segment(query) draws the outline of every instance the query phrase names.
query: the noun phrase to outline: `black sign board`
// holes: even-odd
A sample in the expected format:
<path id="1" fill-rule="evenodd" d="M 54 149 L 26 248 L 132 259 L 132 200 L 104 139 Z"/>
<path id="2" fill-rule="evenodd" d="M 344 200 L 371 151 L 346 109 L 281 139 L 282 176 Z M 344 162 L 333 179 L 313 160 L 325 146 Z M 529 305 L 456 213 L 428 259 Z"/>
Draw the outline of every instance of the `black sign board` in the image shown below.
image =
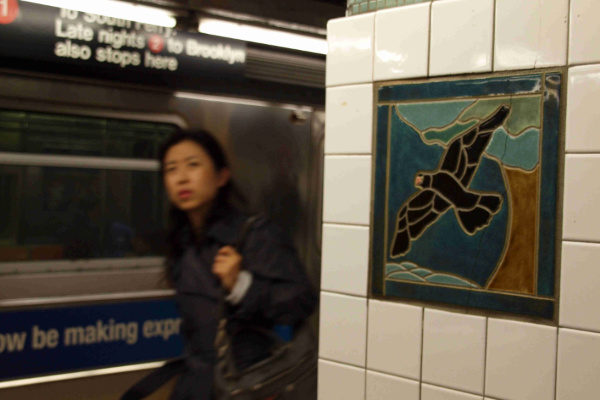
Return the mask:
<path id="1" fill-rule="evenodd" d="M 111 70 L 111 75 L 118 74 L 128 76 L 135 74 L 158 73 L 175 78 L 185 76 L 225 77 L 242 77 L 246 58 L 246 47 L 245 42 L 196 33 L 185 32 L 169 28 L 87 13 L 35 4 L 16 0 L 0 0 L 0 57 L 26 59 L 94 69 Z"/>

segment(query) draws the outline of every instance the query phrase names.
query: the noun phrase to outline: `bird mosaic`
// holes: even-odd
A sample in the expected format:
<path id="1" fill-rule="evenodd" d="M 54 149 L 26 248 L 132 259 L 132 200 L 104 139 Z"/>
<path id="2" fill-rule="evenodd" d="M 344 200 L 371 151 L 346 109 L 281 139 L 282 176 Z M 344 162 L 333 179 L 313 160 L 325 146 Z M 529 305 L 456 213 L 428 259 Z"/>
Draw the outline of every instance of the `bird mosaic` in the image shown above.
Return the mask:
<path id="1" fill-rule="evenodd" d="M 389 255 L 394 258 L 406 254 L 410 249 L 412 241 L 416 240 L 448 210 L 453 210 L 461 227 L 466 233 L 471 235 L 489 225 L 492 219 L 501 209 L 503 198 L 500 193 L 471 190 L 469 186 L 479 166 L 484 152 L 490 142 L 495 130 L 502 126 L 510 113 L 510 105 L 502 104 L 487 118 L 477 125 L 460 134 L 450 142 L 436 170 L 418 172 L 414 182 L 419 191 L 406 200 L 399 209 L 394 237 Z"/>

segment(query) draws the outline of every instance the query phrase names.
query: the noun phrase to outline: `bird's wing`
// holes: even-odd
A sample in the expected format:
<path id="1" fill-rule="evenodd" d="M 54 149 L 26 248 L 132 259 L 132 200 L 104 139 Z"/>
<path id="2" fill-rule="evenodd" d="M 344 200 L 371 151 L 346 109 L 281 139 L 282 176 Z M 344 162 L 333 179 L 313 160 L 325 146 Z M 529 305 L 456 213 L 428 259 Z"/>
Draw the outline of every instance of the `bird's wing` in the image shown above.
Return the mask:
<path id="1" fill-rule="evenodd" d="M 457 136 L 451 141 L 442 157 L 440 164 L 439 169 L 448 172 L 452 174 L 467 187 L 469 184 L 478 166 L 482 156 L 490 141 L 493 131 L 504 123 L 510 109 L 509 105 L 502 105 L 487 118 L 475 126 Z"/>
<path id="2" fill-rule="evenodd" d="M 470 178 L 477 167 L 479 159 L 473 150 L 477 143 L 478 125 L 454 138 L 448 146 L 441 159 L 438 170 L 447 172 L 455 176 L 458 181 L 463 181 L 466 175 L 469 175 L 468 179 L 470 183 Z"/>
<path id="3" fill-rule="evenodd" d="M 429 226 L 435 222 L 440 214 L 434 210 L 434 203 L 437 196 L 433 190 L 425 189 L 418 192 L 412 196 L 402 205 L 398 214 L 398 219 L 390 253 L 392 257 L 397 257 L 407 253 L 410 248 L 411 241 L 419 237 L 424 231 Z"/>
<path id="4" fill-rule="evenodd" d="M 412 195 L 408 200 L 403 203 L 398 214 L 396 231 L 406 230 L 408 225 L 412 222 L 413 223 L 419 220 L 430 211 L 433 205 L 435 194 L 433 191 L 427 189 L 425 190 L 421 190 Z"/>
<path id="5" fill-rule="evenodd" d="M 431 203 L 436 193 L 429 189 L 423 189 L 411 196 L 403 205 L 407 205 L 411 209 L 415 210 L 416 209 L 420 209 L 431 205 Z"/>
<path id="6" fill-rule="evenodd" d="M 440 214 L 433 210 L 430 210 L 427 214 L 417 221 L 409 224 L 408 232 L 412 240 L 419 238 L 424 231 L 431 225 L 436 222 L 441 214 Z"/>
<path id="7" fill-rule="evenodd" d="M 460 136 L 466 158 L 466 166 L 463 171 L 462 175 L 455 175 L 465 187 L 468 187 L 481 160 L 483 154 L 491 140 L 495 130 L 504 124 L 510 112 L 510 105 L 506 104 L 502 104 L 489 116 L 466 133 Z"/>
<path id="8" fill-rule="evenodd" d="M 484 150 L 489 142 L 489 136 L 483 137 L 478 136 L 480 124 L 458 136 L 450 143 L 441 160 L 439 169 L 447 172 L 455 176 L 457 180 L 462 182 L 467 187 L 478 165 Z"/>
<path id="9" fill-rule="evenodd" d="M 500 211 L 502 204 L 502 196 L 498 193 L 485 193 L 481 194 L 476 194 L 478 198 L 477 204 L 473 207 L 467 210 L 461 209 L 454 209 L 459 220 L 460 224 L 467 233 L 472 234 L 481 229 L 489 225 L 494 215 Z"/>
<path id="10" fill-rule="evenodd" d="M 455 173 L 461 162 L 463 155 L 463 144 L 459 137 L 451 142 L 442 157 L 439 169 L 446 171 L 450 173 Z"/>
<path id="11" fill-rule="evenodd" d="M 467 188 L 470 183 L 479 165 L 482 156 L 491 138 L 491 132 L 486 132 L 488 133 L 478 135 L 473 138 L 468 135 L 461 138 L 463 144 L 463 148 L 461 154 L 462 162 L 460 163 L 465 165 L 453 175 Z"/>

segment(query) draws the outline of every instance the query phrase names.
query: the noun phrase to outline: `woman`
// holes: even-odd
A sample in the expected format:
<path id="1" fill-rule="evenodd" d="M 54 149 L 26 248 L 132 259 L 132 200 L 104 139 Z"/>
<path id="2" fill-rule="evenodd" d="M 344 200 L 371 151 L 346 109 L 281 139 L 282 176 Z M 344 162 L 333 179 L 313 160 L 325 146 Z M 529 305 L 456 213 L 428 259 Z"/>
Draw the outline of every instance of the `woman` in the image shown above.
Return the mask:
<path id="1" fill-rule="evenodd" d="M 232 191 L 231 172 L 223 150 L 215 139 L 205 131 L 187 132 L 179 131 L 165 142 L 159 154 L 165 188 L 172 207 L 170 214 L 170 229 L 168 237 L 167 277 L 176 290 L 178 306 L 183 318 L 183 334 L 186 345 L 187 368 L 175 388 L 172 399 L 209 400 L 212 396 L 213 371 L 216 358 L 214 344 L 220 309 L 219 305 L 225 292 L 225 311 L 228 316 L 228 331 L 233 331 L 246 324 L 272 329 L 277 325 L 296 326 L 304 321 L 315 309 L 317 298 L 293 247 L 279 228 L 262 218 L 252 225 L 240 250 L 233 247 L 248 216 L 235 209 L 230 202 Z M 243 368 L 265 357 L 266 346 L 259 338 L 249 336 L 235 342 L 234 354 L 239 366 Z"/>

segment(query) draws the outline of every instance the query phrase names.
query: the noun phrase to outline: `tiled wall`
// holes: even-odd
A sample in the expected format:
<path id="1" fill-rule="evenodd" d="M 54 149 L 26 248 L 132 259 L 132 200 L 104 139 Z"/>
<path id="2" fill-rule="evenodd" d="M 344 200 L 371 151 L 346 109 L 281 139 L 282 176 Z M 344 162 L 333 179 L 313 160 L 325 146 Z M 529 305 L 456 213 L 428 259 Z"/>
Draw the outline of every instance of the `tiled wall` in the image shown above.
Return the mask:
<path id="1" fill-rule="evenodd" d="M 330 48 L 327 63 L 327 120 L 325 146 L 325 174 L 319 387 L 319 400 L 483 400 L 595 400 L 600 398 L 600 320 L 597 309 L 600 302 L 600 110 L 600 2 L 596 0 L 438 0 L 329 21 L 328 34 Z M 486 317 L 448 310 L 368 299 L 368 280 L 372 166 L 373 82 L 568 65 L 568 83 L 562 224 L 563 235 L 558 326 L 515 321 L 499 317 Z"/>

